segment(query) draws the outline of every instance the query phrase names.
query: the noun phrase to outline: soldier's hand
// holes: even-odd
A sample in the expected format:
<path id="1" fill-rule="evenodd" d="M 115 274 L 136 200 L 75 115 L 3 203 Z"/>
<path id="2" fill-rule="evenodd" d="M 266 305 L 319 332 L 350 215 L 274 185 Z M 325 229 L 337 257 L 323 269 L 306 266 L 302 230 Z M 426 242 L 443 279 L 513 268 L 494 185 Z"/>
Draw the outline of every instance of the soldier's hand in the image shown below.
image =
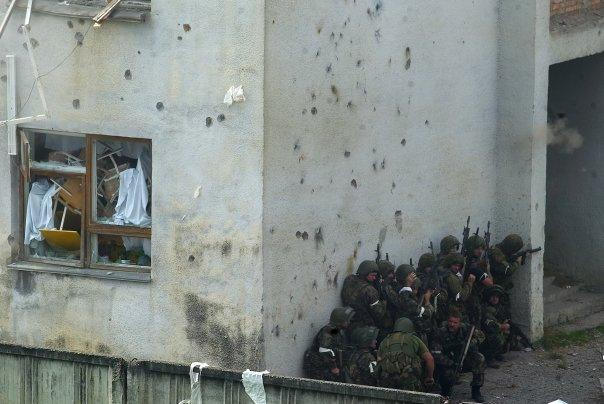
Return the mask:
<path id="1" fill-rule="evenodd" d="M 433 386 L 435 382 L 433 378 L 431 377 L 427 377 L 424 381 L 424 385 L 427 387 L 429 387 Z"/>
<path id="2" fill-rule="evenodd" d="M 416 274 L 413 272 L 409 273 L 409 274 L 406 279 L 406 283 L 408 287 L 412 287 L 416 278 Z"/>
<path id="3" fill-rule="evenodd" d="M 508 323 L 504 323 L 500 325 L 500 327 L 501 331 L 505 333 L 509 333 L 510 325 Z"/>
<path id="4" fill-rule="evenodd" d="M 522 264 L 523 257 L 521 256 L 520 256 L 516 258 L 516 262 L 520 265 Z"/>
<path id="5" fill-rule="evenodd" d="M 472 274 L 471 273 L 468 277 L 467 281 L 471 284 L 473 284 L 475 282 L 476 278 L 476 276 Z"/>
<path id="6" fill-rule="evenodd" d="M 432 296 L 433 292 L 432 290 L 427 290 L 423 296 L 424 305 L 429 303 Z"/>
<path id="7" fill-rule="evenodd" d="M 331 370 L 331 374 L 332 372 L 333 374 L 338 376 L 340 373 L 340 369 L 336 367 L 337 368 L 332 368 Z"/>

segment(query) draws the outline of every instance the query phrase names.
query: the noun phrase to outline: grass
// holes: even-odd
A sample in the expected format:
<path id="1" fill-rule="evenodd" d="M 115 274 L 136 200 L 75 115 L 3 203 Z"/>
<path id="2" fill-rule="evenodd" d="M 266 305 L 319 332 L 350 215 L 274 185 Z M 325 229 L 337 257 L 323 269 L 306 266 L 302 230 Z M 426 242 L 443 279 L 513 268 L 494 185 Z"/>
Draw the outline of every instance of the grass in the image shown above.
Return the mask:
<path id="1" fill-rule="evenodd" d="M 556 349 L 565 347 L 582 345 L 597 338 L 604 336 L 604 323 L 592 329 L 564 332 L 552 328 L 544 330 L 544 337 L 538 344 L 548 351 L 555 351 L 550 353 L 550 355 L 555 356 L 560 353 L 555 352 Z M 549 359 L 560 359 L 553 357 Z"/>

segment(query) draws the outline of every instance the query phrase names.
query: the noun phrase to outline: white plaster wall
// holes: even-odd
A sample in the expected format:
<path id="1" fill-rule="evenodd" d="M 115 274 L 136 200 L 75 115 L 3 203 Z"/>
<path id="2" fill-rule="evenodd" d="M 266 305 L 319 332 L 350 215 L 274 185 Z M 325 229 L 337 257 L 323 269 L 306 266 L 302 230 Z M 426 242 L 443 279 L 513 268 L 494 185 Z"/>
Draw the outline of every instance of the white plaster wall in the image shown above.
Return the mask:
<path id="1" fill-rule="evenodd" d="M 525 243 L 543 247 L 545 216 L 546 124 L 547 90 L 549 59 L 549 0 L 500 0 L 498 61 L 497 106 L 498 121 L 497 148 L 495 161 L 497 176 L 495 227 L 498 234 L 518 233 L 523 236 Z M 532 339 L 539 339 L 543 331 L 543 256 L 537 253 L 515 276 L 511 298 L 513 318 Z"/>
<path id="2" fill-rule="evenodd" d="M 497 32 L 497 1 L 474 1 L 436 2 L 391 0 L 285 1 L 266 1 L 265 174 L 263 235 L 265 340 L 266 364 L 273 372 L 300 375 L 302 355 L 316 332 L 328 319 L 331 309 L 341 304 L 339 295 L 342 282 L 365 259 L 374 259 L 376 243 L 383 240 L 383 249 L 398 265 L 425 252 L 431 239 L 436 243 L 450 231 L 460 237 L 467 215 L 472 215 L 474 225 L 484 227 L 494 211 L 495 181 L 494 151 L 496 126 Z M 410 64 L 407 70 L 406 47 L 410 49 Z"/>
<path id="3" fill-rule="evenodd" d="M 42 274 L 16 273 L 6 268 L 11 252 L 7 241 L 0 243 L 0 339 L 5 342 L 113 354 L 121 356 L 183 362 L 203 360 L 215 365 L 233 368 L 257 367 L 262 361 L 261 331 L 262 265 L 262 196 L 264 4 L 261 0 L 232 2 L 183 0 L 176 3 L 154 0 L 151 19 L 144 24 L 106 22 L 101 29 L 90 29 L 81 47 L 54 72 L 43 79 L 52 119 L 36 126 L 68 131 L 149 138 L 153 140 L 153 280 L 149 285 Z M 71 18 L 72 29 L 66 19 L 33 13 L 30 34 L 38 43 L 35 52 L 42 74 L 57 64 L 73 49 L 76 32 L 84 32 L 90 25 Z M 25 13 L 17 11 L 0 43 L 0 54 L 16 54 L 19 97 L 23 102 L 32 83 L 26 52 L 16 29 Z M 0 241 L 16 235 L 16 191 L 8 174 L 0 176 Z M 226 89 L 239 83 L 244 85 L 249 101 L 229 108 L 221 103 Z M 0 165 L 6 174 L 12 165 L 7 156 L 4 131 L 0 143 Z M 35 92 L 23 115 L 41 111 Z M 126 80 L 123 73 L 130 68 L 133 80 Z M 200 198 L 192 198 L 197 187 L 202 186 Z M 80 99 L 80 109 L 72 108 L 73 99 Z M 206 128 L 206 117 L 213 118 L 213 126 Z M 221 112 L 227 117 L 223 123 L 216 120 Z M 156 109 L 157 101 L 165 105 L 163 112 Z M 190 32 L 183 31 L 183 24 L 191 24 Z M 4 93 L 6 84 L 0 82 L 0 91 Z M 0 110 L 5 111 L 3 96 Z"/>
<path id="4" fill-rule="evenodd" d="M 549 112 L 553 116 L 560 114 L 566 114 L 568 131 L 577 130 L 583 137 L 583 146 L 570 154 L 565 153 L 555 146 L 550 147 L 548 153 L 547 181 L 546 243 L 547 247 L 546 264 L 547 268 L 565 273 L 577 279 L 585 280 L 595 287 L 604 288 L 604 283 L 599 281 L 604 265 L 604 256 L 601 252 L 601 241 L 604 237 L 603 208 L 604 177 L 602 171 L 604 167 L 601 156 L 604 145 L 602 138 L 604 119 L 602 112 L 604 105 L 604 54 L 598 54 L 593 56 L 555 65 L 550 70 Z"/>

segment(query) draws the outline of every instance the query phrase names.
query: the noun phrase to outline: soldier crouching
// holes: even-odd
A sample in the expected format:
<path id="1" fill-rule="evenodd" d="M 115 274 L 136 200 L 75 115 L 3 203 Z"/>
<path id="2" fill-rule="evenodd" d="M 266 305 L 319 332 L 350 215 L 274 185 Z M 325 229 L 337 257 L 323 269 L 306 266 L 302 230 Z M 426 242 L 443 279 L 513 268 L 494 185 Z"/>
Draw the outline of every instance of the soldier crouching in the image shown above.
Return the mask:
<path id="1" fill-rule="evenodd" d="M 352 332 L 351 338 L 354 348 L 348 358 L 345 367 L 345 379 L 347 383 L 371 386 L 377 386 L 377 362 L 376 355 L 377 339 L 379 331 L 376 327 L 359 327 Z"/>
<path id="2" fill-rule="evenodd" d="M 436 361 L 438 381 L 441 387 L 441 394 L 446 397 L 450 396 L 453 386 L 457 383 L 460 373 L 472 372 L 473 376 L 471 384 L 472 398 L 481 403 L 485 401 L 480 390 L 484 382 L 485 358 L 479 351 L 479 345 L 484 339 L 484 335 L 476 328 L 471 338 L 470 338 L 471 326 L 461 322 L 461 315 L 458 310 L 452 309 L 446 325 L 437 331 L 433 342 L 432 353 Z M 468 339 L 470 343 L 465 358 L 463 356 Z"/>
<path id="3" fill-rule="evenodd" d="M 433 385 L 434 360 L 428 349 L 422 341 L 413 334 L 414 326 L 410 319 L 403 317 L 396 321 L 392 333 L 385 338 L 380 345 L 378 352 L 378 363 L 380 386 L 413 391 L 423 391 L 425 387 Z"/>
<path id="4" fill-rule="evenodd" d="M 312 346 L 304 353 L 303 367 L 305 376 L 309 378 L 314 379 L 330 381 L 343 382 L 344 378 L 342 372 L 343 353 L 348 345 L 348 339 L 345 330 L 350 326 L 350 321 L 354 315 L 354 310 L 349 307 L 335 308 L 331 314 L 329 323 L 320 330 L 315 337 Z"/>

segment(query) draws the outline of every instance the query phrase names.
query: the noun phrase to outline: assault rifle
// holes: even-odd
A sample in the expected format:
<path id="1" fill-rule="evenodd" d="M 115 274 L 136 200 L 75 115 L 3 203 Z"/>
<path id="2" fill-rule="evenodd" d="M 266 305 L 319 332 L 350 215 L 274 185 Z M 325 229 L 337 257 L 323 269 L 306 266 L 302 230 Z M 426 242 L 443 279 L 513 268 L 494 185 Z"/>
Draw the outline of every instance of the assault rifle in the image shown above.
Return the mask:
<path id="1" fill-rule="evenodd" d="M 466 225 L 463 230 L 463 238 L 461 248 L 461 255 L 465 256 L 466 254 L 465 247 L 469 238 L 470 234 L 470 216 L 468 216 Z"/>
<path id="2" fill-rule="evenodd" d="M 542 247 L 537 247 L 539 248 L 532 249 L 528 249 L 520 251 L 510 257 L 510 262 L 514 262 L 515 261 L 519 258 L 521 258 L 521 260 L 520 264 L 523 265 L 525 264 L 527 255 L 542 251 Z"/>
<path id="3" fill-rule="evenodd" d="M 487 228 L 487 229 L 484 234 L 484 240 L 486 245 L 486 249 L 487 251 L 490 247 L 490 241 L 491 237 L 490 228 L 490 221 L 488 221 Z"/>
<path id="4" fill-rule="evenodd" d="M 380 263 L 379 262 L 381 259 L 381 247 L 379 242 L 377 245 L 376 251 L 375 249 L 376 255 L 376 263 Z"/>
<path id="5" fill-rule="evenodd" d="M 462 372 L 463 364 L 467 355 L 472 339 L 473 335 L 475 331 L 475 326 L 472 326 L 466 342 L 463 347 L 463 349 L 461 353 L 460 360 L 456 367 L 455 371 L 456 377 Z"/>
<path id="6" fill-rule="evenodd" d="M 508 320 L 510 335 L 517 339 L 525 346 L 530 348 L 534 351 L 534 348 L 527 336 L 524 334 L 518 325 Z"/>
<path id="7" fill-rule="evenodd" d="M 433 304 L 437 309 L 437 298 L 440 293 L 442 288 L 441 281 L 440 277 L 438 273 L 438 259 L 434 249 L 433 241 L 430 241 L 430 245 L 429 247 L 434 258 L 434 262 L 431 267 L 432 267 L 432 271 L 425 283 L 425 285 L 422 281 L 422 288 L 419 294 L 423 296 L 427 290 L 433 290 L 432 299 Z"/>
<path id="8" fill-rule="evenodd" d="M 484 233 L 485 249 L 481 258 L 484 260 L 485 264 L 486 271 L 489 276 L 493 276 L 491 275 L 490 262 L 490 251 L 489 253 L 490 247 L 491 236 L 490 229 L 490 221 L 488 221 L 486 230 Z"/>

